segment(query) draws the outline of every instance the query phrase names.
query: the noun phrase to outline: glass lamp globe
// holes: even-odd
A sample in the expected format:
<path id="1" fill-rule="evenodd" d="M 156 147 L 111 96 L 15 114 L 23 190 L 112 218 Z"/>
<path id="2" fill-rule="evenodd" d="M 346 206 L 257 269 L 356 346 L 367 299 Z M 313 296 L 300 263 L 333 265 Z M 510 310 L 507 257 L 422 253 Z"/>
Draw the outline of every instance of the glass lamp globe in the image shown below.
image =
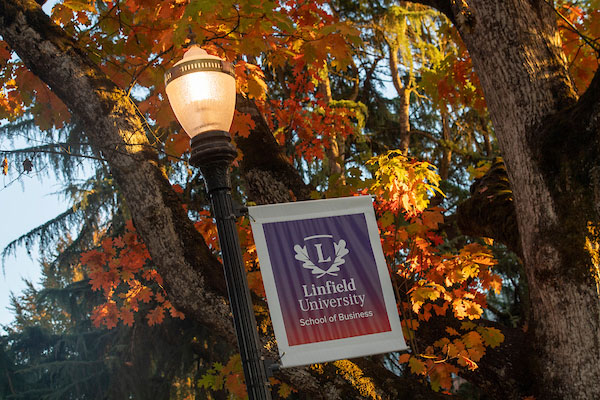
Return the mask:
<path id="1" fill-rule="evenodd" d="M 192 139 L 202 133 L 212 131 L 229 131 L 232 121 L 235 107 L 236 93 L 234 73 L 231 64 L 215 56 L 209 55 L 206 51 L 195 45 L 190 48 L 184 55 L 183 59 L 176 63 L 165 75 L 166 93 L 175 115 L 183 128 Z"/>

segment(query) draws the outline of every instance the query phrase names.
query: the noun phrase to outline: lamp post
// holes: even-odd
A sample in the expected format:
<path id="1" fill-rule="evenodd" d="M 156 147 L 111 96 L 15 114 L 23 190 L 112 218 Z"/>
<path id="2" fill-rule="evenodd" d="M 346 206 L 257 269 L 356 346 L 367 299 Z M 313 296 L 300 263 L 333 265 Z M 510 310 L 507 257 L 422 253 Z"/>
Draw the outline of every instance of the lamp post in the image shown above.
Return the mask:
<path id="1" fill-rule="evenodd" d="M 233 118 L 236 94 L 234 73 L 231 64 L 217 57 L 209 55 L 197 46 L 192 46 L 185 54 L 182 60 L 175 64 L 165 75 L 166 92 L 173 110 L 179 122 L 191 138 L 191 152 L 190 163 L 200 168 L 205 180 L 218 233 L 222 254 L 224 270 L 249 398 L 251 400 L 271 399 L 270 389 L 264 363 L 260 353 L 259 339 L 238 236 L 235 223 L 236 219 L 232 201 L 229 168 L 237 153 L 228 132 Z"/>

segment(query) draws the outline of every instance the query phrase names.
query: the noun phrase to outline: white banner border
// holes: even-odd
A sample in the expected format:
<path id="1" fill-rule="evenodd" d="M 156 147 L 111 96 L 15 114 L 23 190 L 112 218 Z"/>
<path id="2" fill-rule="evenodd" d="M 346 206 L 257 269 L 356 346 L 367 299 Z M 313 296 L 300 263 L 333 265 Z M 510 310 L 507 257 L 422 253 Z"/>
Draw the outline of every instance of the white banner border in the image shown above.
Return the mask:
<path id="1" fill-rule="evenodd" d="M 403 335 L 392 285 L 382 248 L 371 196 L 357 196 L 333 199 L 317 200 L 249 207 L 249 214 L 264 285 L 267 296 L 270 313 L 281 359 L 281 367 L 290 367 L 403 350 L 407 349 Z M 289 346 L 281 309 L 262 225 L 267 223 L 346 215 L 351 214 L 363 214 L 367 224 L 368 234 L 375 260 L 391 330 L 387 332 L 292 346 Z"/>

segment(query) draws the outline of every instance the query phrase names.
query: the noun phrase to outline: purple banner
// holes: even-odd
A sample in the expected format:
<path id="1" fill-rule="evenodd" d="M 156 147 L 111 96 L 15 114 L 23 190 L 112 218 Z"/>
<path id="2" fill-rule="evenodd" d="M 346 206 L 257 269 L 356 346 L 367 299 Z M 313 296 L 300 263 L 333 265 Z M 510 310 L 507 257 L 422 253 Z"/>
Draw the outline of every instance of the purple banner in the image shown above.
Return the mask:
<path id="1" fill-rule="evenodd" d="M 279 222 L 264 223 L 263 228 L 267 247 L 289 345 L 292 346 L 391 331 L 374 254 L 372 249 L 364 214 L 346 215 Z"/>

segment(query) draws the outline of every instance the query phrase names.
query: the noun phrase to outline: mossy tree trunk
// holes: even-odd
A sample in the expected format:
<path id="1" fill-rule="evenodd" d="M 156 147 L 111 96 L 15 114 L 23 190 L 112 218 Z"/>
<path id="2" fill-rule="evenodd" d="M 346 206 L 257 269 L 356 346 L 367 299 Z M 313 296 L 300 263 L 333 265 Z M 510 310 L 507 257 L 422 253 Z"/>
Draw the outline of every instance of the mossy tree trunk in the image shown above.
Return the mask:
<path id="1" fill-rule="evenodd" d="M 599 80 L 598 75 L 584 96 L 578 98 L 569 75 L 556 24 L 556 15 L 551 5 L 543 0 L 434 0 L 422 2 L 444 11 L 456 25 L 468 49 L 481 82 L 511 183 L 523 258 L 530 294 L 532 321 L 528 331 L 531 341 L 531 371 L 536 399 L 587 399 L 600 398 L 600 362 L 600 303 L 597 285 L 597 227 L 599 220 L 598 152 Z"/>

